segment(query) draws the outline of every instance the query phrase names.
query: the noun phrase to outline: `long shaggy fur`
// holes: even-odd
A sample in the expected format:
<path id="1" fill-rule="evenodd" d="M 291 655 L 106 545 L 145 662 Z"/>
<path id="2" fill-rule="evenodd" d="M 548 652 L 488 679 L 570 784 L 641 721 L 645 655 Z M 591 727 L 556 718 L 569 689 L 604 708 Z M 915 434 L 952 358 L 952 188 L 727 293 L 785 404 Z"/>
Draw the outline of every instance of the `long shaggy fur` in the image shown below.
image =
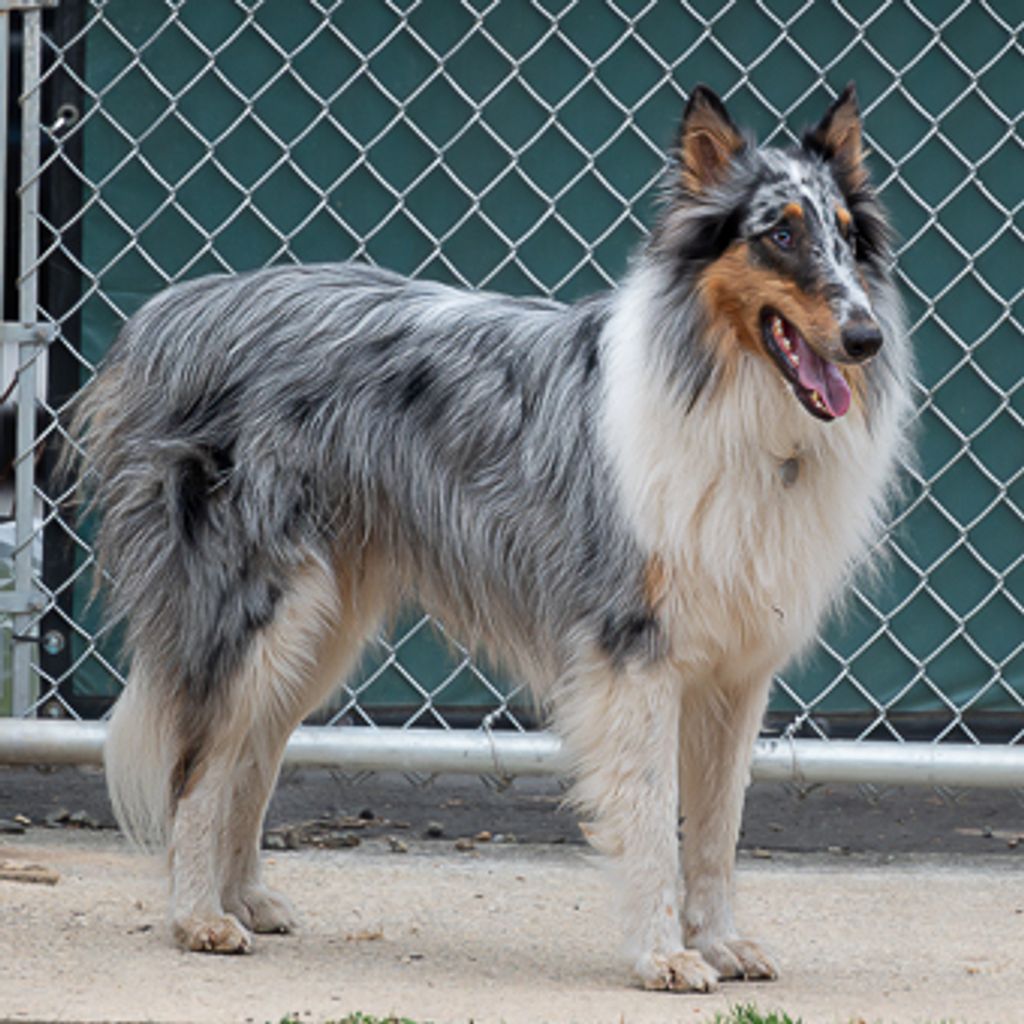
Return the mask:
<path id="1" fill-rule="evenodd" d="M 699 87 L 687 108 L 661 218 L 618 289 L 575 305 L 470 293 L 360 265 L 291 266 L 191 281 L 159 294 L 128 321 L 74 417 L 90 496 L 101 513 L 97 547 L 112 616 L 125 622 L 133 660 L 129 685 L 114 714 L 106 761 L 116 811 L 131 836 L 172 845 L 175 932 L 186 947 L 229 951 L 248 948 L 249 931 L 291 927 L 290 911 L 258 882 L 259 826 L 287 734 L 339 680 L 383 616 L 414 597 L 462 637 L 497 654 L 547 702 L 578 763 L 578 802 L 593 818 L 592 841 L 621 867 L 625 926 L 639 978 L 654 988 L 710 988 L 720 975 L 772 976 L 771 957 L 735 933 L 728 890 L 748 758 L 773 672 L 804 646 L 877 530 L 905 435 L 909 368 L 883 219 L 863 170 L 856 102 L 849 89 L 795 151 L 759 150 L 736 130 L 717 97 Z M 683 807 L 686 904 L 678 908 L 676 818 Z"/>

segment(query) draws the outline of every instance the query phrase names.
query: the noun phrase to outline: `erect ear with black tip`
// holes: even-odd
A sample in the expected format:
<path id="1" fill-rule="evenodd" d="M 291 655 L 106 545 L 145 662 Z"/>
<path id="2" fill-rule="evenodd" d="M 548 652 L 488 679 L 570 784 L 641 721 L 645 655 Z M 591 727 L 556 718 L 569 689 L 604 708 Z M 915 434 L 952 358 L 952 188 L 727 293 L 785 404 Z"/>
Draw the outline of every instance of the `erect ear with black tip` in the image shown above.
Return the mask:
<path id="1" fill-rule="evenodd" d="M 866 183 L 867 178 L 862 141 L 861 121 L 855 88 L 852 81 L 831 105 L 817 126 L 804 134 L 803 144 L 805 149 L 819 154 L 832 164 L 840 181 L 850 188 L 859 189 Z"/>
<path id="2" fill-rule="evenodd" d="M 745 148 L 746 142 L 728 114 L 720 98 L 705 85 L 697 85 L 691 93 L 683 118 L 680 135 L 679 148 L 683 186 L 688 192 L 699 193 L 725 179 L 731 162 L 738 153 Z"/>

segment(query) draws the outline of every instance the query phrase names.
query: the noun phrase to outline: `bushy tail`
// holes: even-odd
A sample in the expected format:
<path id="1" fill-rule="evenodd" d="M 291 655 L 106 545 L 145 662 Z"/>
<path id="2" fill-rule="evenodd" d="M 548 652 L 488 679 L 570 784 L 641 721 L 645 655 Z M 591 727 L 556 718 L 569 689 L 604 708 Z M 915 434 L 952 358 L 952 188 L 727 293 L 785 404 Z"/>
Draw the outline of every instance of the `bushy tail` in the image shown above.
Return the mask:
<path id="1" fill-rule="evenodd" d="M 301 480 L 290 491 L 279 482 L 295 478 L 291 446 L 279 440 L 262 446 L 257 455 L 246 448 L 243 409 L 252 408 L 229 358 L 235 326 L 224 326 L 222 308 L 235 293 L 228 285 L 208 278 L 158 295 L 124 325 L 101 370 L 79 395 L 71 422 L 63 467 L 78 470 L 86 508 L 92 508 L 95 525 L 95 578 L 103 583 L 105 620 L 123 624 L 125 652 L 133 659 L 129 682 L 113 713 L 105 760 L 114 810 L 129 837 L 146 847 L 166 842 L 176 803 L 202 774 L 214 738 L 231 724 L 240 699 L 238 679 L 254 642 L 274 622 L 297 571 L 326 546 L 321 532 L 303 514 Z M 253 368 L 248 379 L 252 392 L 261 393 L 259 373 Z"/>
<path id="2" fill-rule="evenodd" d="M 93 600 L 104 590 L 104 616 L 113 622 L 128 620 L 128 643 L 131 647 L 133 609 L 151 603 L 159 591 L 153 584 L 152 567 L 169 545 L 157 535 L 159 517 L 143 513 L 146 501 L 155 511 L 160 499 L 152 483 L 141 478 L 146 474 L 140 459 L 133 457 L 133 418 L 138 400 L 127 385 L 122 366 L 114 364 L 98 374 L 77 397 L 58 467 L 62 479 L 79 478 L 70 498 L 83 513 L 91 510 L 95 516 Z M 140 667 L 142 659 L 134 657 L 127 686 L 114 707 L 104 752 L 108 789 L 115 816 L 129 839 L 149 851 L 167 844 L 172 811 L 169 781 L 177 744 L 177 724 L 172 709 L 176 688 L 172 679 L 149 679 Z M 148 570 L 149 600 L 139 601 L 140 574 Z M 142 544 L 148 545 L 147 557 L 140 558 Z"/>
<path id="3" fill-rule="evenodd" d="M 115 815 L 122 829 L 133 843 L 147 850 L 160 849 L 167 845 L 172 817 L 170 781 L 175 764 L 179 761 L 176 721 L 168 706 L 167 694 L 133 667 L 128 685 L 116 703 L 110 724 L 104 752 L 104 760 L 108 790 Z"/>

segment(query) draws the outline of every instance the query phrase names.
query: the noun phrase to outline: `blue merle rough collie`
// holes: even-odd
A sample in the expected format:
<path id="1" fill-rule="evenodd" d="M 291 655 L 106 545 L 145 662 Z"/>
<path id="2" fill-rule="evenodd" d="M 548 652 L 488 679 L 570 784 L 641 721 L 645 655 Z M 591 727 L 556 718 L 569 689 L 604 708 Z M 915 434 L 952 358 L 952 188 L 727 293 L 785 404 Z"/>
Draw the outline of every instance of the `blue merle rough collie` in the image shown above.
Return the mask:
<path id="1" fill-rule="evenodd" d="M 737 929 L 732 908 L 734 852 L 752 749 L 773 673 L 804 647 L 876 532 L 906 433 L 910 358 L 890 269 L 888 230 L 865 172 L 857 100 L 850 86 L 795 149 L 760 149 L 738 130 L 712 91 L 696 87 L 686 108 L 658 222 L 617 289 L 572 305 L 463 291 L 358 265 L 292 266 L 186 282 L 155 296 L 125 326 L 75 416 L 88 488 L 101 514 L 98 557 L 110 580 L 110 614 L 125 621 L 132 659 L 129 683 L 114 712 L 106 754 L 113 805 L 130 836 L 170 846 L 173 930 L 183 947 L 223 953 L 249 950 L 252 933 L 292 929 L 290 904 L 260 881 L 261 822 L 289 733 L 351 670 L 366 640 L 403 601 L 415 599 L 470 643 L 488 649 L 533 686 L 575 760 L 577 802 L 590 821 L 588 837 L 614 864 L 632 966 L 649 988 L 709 990 L 722 978 L 774 978 L 773 957 Z"/>

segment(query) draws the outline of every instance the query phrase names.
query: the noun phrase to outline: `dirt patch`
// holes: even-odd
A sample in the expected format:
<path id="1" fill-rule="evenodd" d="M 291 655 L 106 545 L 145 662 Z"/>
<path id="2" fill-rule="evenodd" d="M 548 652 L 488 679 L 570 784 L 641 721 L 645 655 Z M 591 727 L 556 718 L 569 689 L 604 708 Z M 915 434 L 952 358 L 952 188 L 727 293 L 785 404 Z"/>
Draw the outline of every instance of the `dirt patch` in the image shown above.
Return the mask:
<path id="1" fill-rule="evenodd" d="M 780 1007 L 812 1024 L 855 1021 L 1018 1021 L 1024 982 L 1024 888 L 1010 859 L 949 861 L 915 857 L 887 863 L 879 858 L 742 857 L 739 881 L 740 917 L 779 955 L 784 977 L 774 984 L 730 983 L 711 996 L 651 994 L 635 988 L 618 954 L 618 933 L 608 909 L 603 875 L 575 848 L 482 843 L 460 853 L 448 843 L 409 840 L 406 854 L 395 854 L 384 840 L 365 840 L 358 848 L 286 851 L 267 855 L 268 880 L 291 896 L 303 915 L 302 930 L 290 937 L 260 937 L 251 956 L 222 958 L 181 953 L 171 945 L 164 921 L 165 884 L 159 859 L 134 855 L 114 833 L 59 829 L 6 837 L 0 860 L 38 864 L 60 874 L 56 886 L 0 881 L 0 1009 L 8 1021 L 277 1021 L 289 1011 L 316 1022 L 355 1012 L 404 1015 L 418 1021 L 609 1024 L 705 1020 L 736 1002 L 753 1001 L 763 1008 Z"/>

